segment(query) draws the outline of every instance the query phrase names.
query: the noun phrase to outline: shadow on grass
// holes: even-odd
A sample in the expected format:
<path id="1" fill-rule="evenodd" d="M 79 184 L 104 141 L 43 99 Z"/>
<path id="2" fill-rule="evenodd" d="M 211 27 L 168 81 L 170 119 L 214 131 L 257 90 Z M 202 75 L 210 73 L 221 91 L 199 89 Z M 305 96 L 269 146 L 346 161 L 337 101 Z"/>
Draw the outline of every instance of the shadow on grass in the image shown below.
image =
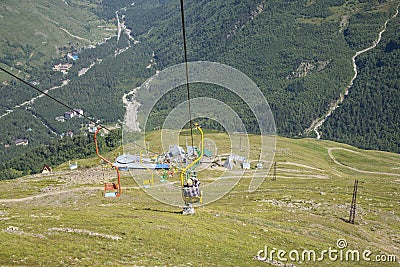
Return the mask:
<path id="1" fill-rule="evenodd" d="M 353 221 L 348 220 L 350 219 L 341 218 L 339 219 L 346 223 L 353 224 L 354 226 L 355 222 Z"/>
<path id="2" fill-rule="evenodd" d="M 159 212 L 163 213 L 178 214 L 182 214 L 182 211 L 178 211 L 164 210 L 159 209 L 147 208 L 137 208 L 136 210 L 146 211 Z"/>

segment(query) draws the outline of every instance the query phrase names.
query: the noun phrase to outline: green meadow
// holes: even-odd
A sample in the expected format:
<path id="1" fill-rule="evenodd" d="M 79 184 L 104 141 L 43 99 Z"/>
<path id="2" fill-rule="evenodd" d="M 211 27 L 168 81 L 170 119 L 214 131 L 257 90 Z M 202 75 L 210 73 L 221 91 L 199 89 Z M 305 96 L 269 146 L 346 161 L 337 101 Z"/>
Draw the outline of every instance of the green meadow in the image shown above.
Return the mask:
<path id="1" fill-rule="evenodd" d="M 235 188 L 218 201 L 197 208 L 194 216 L 181 216 L 181 209 L 158 202 L 145 193 L 127 171 L 122 173 L 122 195 L 115 199 L 102 198 L 102 183 L 115 180 L 115 171 L 101 166 L 98 158 L 78 160 L 79 169 L 70 171 L 67 163 L 54 169 L 52 173 L 24 177 L 14 180 L 0 181 L 0 265 L 5 266 L 270 266 L 279 264 L 254 259 L 258 255 L 263 257 L 272 250 L 282 250 L 280 263 L 295 266 L 377 266 L 376 258 L 396 261 L 383 266 L 399 266 L 400 256 L 400 155 L 391 153 L 361 150 L 351 146 L 333 142 L 310 139 L 290 139 L 278 137 L 275 155 L 276 169 L 260 171 L 267 178 L 255 192 L 248 192 L 249 177 L 255 170 L 248 170 Z M 355 224 L 347 223 L 355 179 L 359 179 Z M 223 134 L 209 132 L 205 135 L 221 147 L 227 146 Z M 220 174 L 222 169 L 199 171 L 199 178 L 205 181 Z M 155 132 L 147 137 L 153 150 L 159 146 Z M 360 259 L 344 257 L 358 250 Z M 338 250 L 336 255 L 320 254 L 325 250 Z M 347 247 L 338 247 L 337 240 L 346 240 Z M 119 154 L 120 150 L 105 155 L 111 159 Z M 366 250 L 371 252 L 368 256 L 369 262 L 361 257 Z M 315 251 L 315 257 L 308 255 L 308 251 Z M 293 251 L 300 252 L 298 261 Z M 300 259 L 303 251 L 307 252 L 304 259 Z M 276 251 L 272 259 L 278 260 Z M 172 179 L 179 178 L 177 173 Z"/>

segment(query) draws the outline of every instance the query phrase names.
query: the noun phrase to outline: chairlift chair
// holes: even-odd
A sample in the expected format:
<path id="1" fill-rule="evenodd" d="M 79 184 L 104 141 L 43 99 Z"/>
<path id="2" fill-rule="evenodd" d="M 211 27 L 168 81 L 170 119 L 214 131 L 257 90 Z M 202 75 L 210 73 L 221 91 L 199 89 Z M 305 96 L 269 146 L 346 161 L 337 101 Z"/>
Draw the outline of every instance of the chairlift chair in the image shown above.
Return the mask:
<path id="1" fill-rule="evenodd" d="M 101 155 L 100 155 L 98 146 L 97 137 L 98 132 L 101 130 L 101 127 L 99 126 L 96 131 L 94 135 L 94 140 L 96 149 L 96 153 L 99 158 L 108 163 L 111 167 L 115 168 L 115 169 L 117 173 L 117 183 L 105 183 L 104 187 L 103 196 L 107 198 L 110 198 L 119 197 L 121 193 L 121 188 L 120 175 L 119 168 L 116 166 L 110 161 Z"/>
<path id="2" fill-rule="evenodd" d="M 118 197 L 119 195 L 119 186 L 117 184 L 113 183 L 105 183 L 104 187 L 103 196 L 107 198 L 112 197 Z"/>
<path id="3" fill-rule="evenodd" d="M 193 206 L 193 204 L 198 203 L 202 203 L 203 199 L 203 193 L 200 189 L 200 181 L 195 178 L 195 176 L 191 176 L 191 177 L 187 179 L 183 188 L 182 189 L 182 197 L 184 201 L 184 207 L 182 213 L 184 215 L 193 215 L 195 214 L 195 210 Z"/>
<path id="4" fill-rule="evenodd" d="M 200 182 L 197 178 L 197 174 L 195 170 L 199 165 L 204 153 L 204 137 L 203 132 L 199 125 L 195 123 L 195 127 L 200 131 L 201 137 L 201 148 L 198 152 L 197 158 L 182 170 L 180 177 L 181 179 L 182 195 L 185 205 L 183 212 L 184 215 L 189 215 L 187 214 L 194 215 L 194 210 L 192 204 L 197 203 L 202 203 L 203 199 L 203 194 L 200 188 Z"/>
<path id="5" fill-rule="evenodd" d="M 186 182 L 186 183 L 182 189 L 182 196 L 185 203 L 185 206 L 189 206 L 187 205 L 197 203 L 202 203 L 203 197 L 203 193 L 200 189 L 200 181 L 199 181 L 194 177 L 188 179 L 189 181 L 189 179 L 193 181 L 192 184 L 188 184 L 188 182 Z"/>

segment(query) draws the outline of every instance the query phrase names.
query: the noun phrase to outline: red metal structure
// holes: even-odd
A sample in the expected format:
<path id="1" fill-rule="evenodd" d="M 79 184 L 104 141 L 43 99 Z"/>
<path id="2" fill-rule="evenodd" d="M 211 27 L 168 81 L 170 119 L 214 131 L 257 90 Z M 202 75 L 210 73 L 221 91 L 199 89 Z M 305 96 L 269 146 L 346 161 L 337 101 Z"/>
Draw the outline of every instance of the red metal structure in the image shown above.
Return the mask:
<path id="1" fill-rule="evenodd" d="M 119 168 L 106 158 L 99 154 L 99 151 L 97 139 L 97 135 L 101 129 L 101 128 L 99 125 L 94 135 L 94 140 L 96 149 L 96 153 L 99 158 L 106 162 L 112 167 L 116 169 L 117 175 L 117 184 L 113 183 L 105 183 L 104 188 L 104 197 L 119 197 L 121 193 L 121 189 L 120 176 Z"/>

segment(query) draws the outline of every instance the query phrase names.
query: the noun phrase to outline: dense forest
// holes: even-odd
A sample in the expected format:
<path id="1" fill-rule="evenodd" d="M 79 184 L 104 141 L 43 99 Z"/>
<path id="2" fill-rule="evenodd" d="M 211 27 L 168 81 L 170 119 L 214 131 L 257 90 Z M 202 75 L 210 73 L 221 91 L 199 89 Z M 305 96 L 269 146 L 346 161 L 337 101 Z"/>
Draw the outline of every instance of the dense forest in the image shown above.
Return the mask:
<path id="1" fill-rule="evenodd" d="M 44 165 L 56 166 L 68 161 L 95 155 L 93 135 L 80 135 L 72 138 L 66 137 L 62 139 L 50 141 L 48 145 L 36 147 L 31 147 L 27 149 L 19 147 L 15 147 L 10 149 L 20 149 L 21 154 L 17 157 L 13 158 L 1 163 L 0 168 L 0 180 L 12 179 L 24 175 L 39 173 Z M 121 145 L 121 130 L 113 130 L 104 137 L 99 136 L 98 140 L 99 150 L 105 152 L 116 148 Z"/>
<path id="2" fill-rule="evenodd" d="M 364 54 L 357 58 L 358 76 L 345 101 L 328 119 L 325 123 L 322 129 L 323 138 L 351 144 L 362 148 L 392 151 L 400 153 L 400 108 L 399 104 L 400 94 L 400 74 L 398 70 L 400 63 L 400 39 L 398 31 L 400 24 L 400 19 L 396 18 L 391 21 L 386 32 L 382 36 L 382 40 L 376 48 Z"/>
<path id="3" fill-rule="evenodd" d="M 278 134 L 293 137 L 305 137 L 304 130 L 310 126 L 313 120 L 322 116 L 345 89 L 353 75 L 351 58 L 356 52 L 371 45 L 387 19 L 394 14 L 397 2 L 392 0 L 362 0 L 272 1 L 236 0 L 216 1 L 196 0 L 185 2 L 185 10 L 189 60 L 215 61 L 229 65 L 243 72 L 257 84 L 267 99 L 275 117 Z M 64 82 L 64 86 L 47 92 L 52 96 L 61 100 L 73 108 L 82 109 L 85 115 L 95 120 L 109 125 L 124 121 L 125 108 L 121 100 L 124 94 L 139 86 L 158 71 L 183 62 L 182 35 L 179 1 L 165 0 L 105 1 L 100 5 L 97 1 L 74 1 L 71 5 L 91 12 L 96 17 L 116 27 L 116 15 L 130 31 L 130 36 L 123 32 L 118 41 L 116 35 L 87 47 L 79 40 L 68 41 L 58 48 L 59 54 L 38 65 L 36 61 L 44 59 L 33 44 L 5 40 L 1 43 L 16 53 L 1 53 L 0 63 L 42 90 L 58 87 Z M 396 24 L 398 20 L 391 20 L 378 48 L 358 57 L 359 75 L 344 102 L 327 121 L 322 129 L 324 138 L 337 140 L 362 147 L 394 151 L 399 151 L 397 99 L 398 79 L 396 69 L 399 42 Z M 4 163 L 3 168 L 28 148 L 12 146 L 15 139 L 28 138 L 30 149 L 59 140 L 68 131 L 73 131 L 76 136 L 86 133 L 88 121 L 82 118 L 74 118 L 63 122 L 54 120 L 69 110 L 44 96 L 19 107 L 15 106 L 38 96 L 38 92 L 0 73 L 2 80 L 0 87 L 0 115 L 12 110 L 9 114 L 1 117 L 0 140 L 0 160 Z M 192 86 L 192 97 L 209 96 L 223 101 L 240 114 L 249 132 L 257 132 L 254 117 L 239 98 L 227 90 L 213 86 Z M 170 92 L 157 104 L 147 125 L 149 130 L 161 125 L 166 115 L 179 103 L 186 100 L 185 88 L 177 88 Z M 51 70 L 53 66 L 60 63 L 72 63 L 72 68 L 65 74 Z M 219 125 L 212 120 L 201 120 L 204 128 L 219 129 Z M 65 56 L 68 51 L 79 54 L 79 59 L 74 61 Z M 138 102 L 146 100 L 145 92 L 139 90 L 137 97 Z M 81 28 L 91 31 L 88 24 Z M 85 75 L 79 73 L 87 67 Z"/>
<path id="4" fill-rule="evenodd" d="M 190 60 L 205 60 L 221 62 L 241 70 L 256 82 L 266 97 L 274 114 L 279 134 L 292 137 L 304 136 L 304 131 L 314 119 L 321 117 L 328 109 L 331 103 L 338 98 L 348 84 L 353 74 L 351 59 L 355 52 L 365 48 L 373 43 L 386 20 L 394 14 L 394 2 L 374 1 L 358 1 L 364 9 L 349 16 L 347 23 L 342 21 L 349 14 L 338 14 L 333 11 L 352 9 L 357 5 L 350 1 L 311 1 L 305 5 L 303 1 L 261 1 L 257 3 L 250 1 L 213 1 L 212 3 L 203 1 L 195 1 L 187 4 L 188 43 Z M 179 49 L 181 34 L 175 30 L 179 28 L 180 18 L 176 16 L 164 21 L 159 31 L 155 27 L 149 34 L 157 59 L 157 65 L 165 67 L 182 61 L 182 53 Z M 160 109 L 158 114 L 166 114 L 172 109 L 174 101 L 185 98 L 176 91 L 173 97 L 166 96 L 156 108 Z M 217 94 L 211 90 L 207 93 L 227 102 L 239 103 L 235 97 L 219 90 Z M 202 88 L 201 92 L 192 91 L 193 95 L 205 95 L 208 91 Z M 254 122 L 244 114 L 244 121 Z M 378 12 L 374 6 L 382 4 Z M 139 101 L 144 98 L 138 92 Z M 248 130 L 252 130 L 251 124 L 247 124 Z M 304 66 L 310 66 L 307 70 Z"/>

